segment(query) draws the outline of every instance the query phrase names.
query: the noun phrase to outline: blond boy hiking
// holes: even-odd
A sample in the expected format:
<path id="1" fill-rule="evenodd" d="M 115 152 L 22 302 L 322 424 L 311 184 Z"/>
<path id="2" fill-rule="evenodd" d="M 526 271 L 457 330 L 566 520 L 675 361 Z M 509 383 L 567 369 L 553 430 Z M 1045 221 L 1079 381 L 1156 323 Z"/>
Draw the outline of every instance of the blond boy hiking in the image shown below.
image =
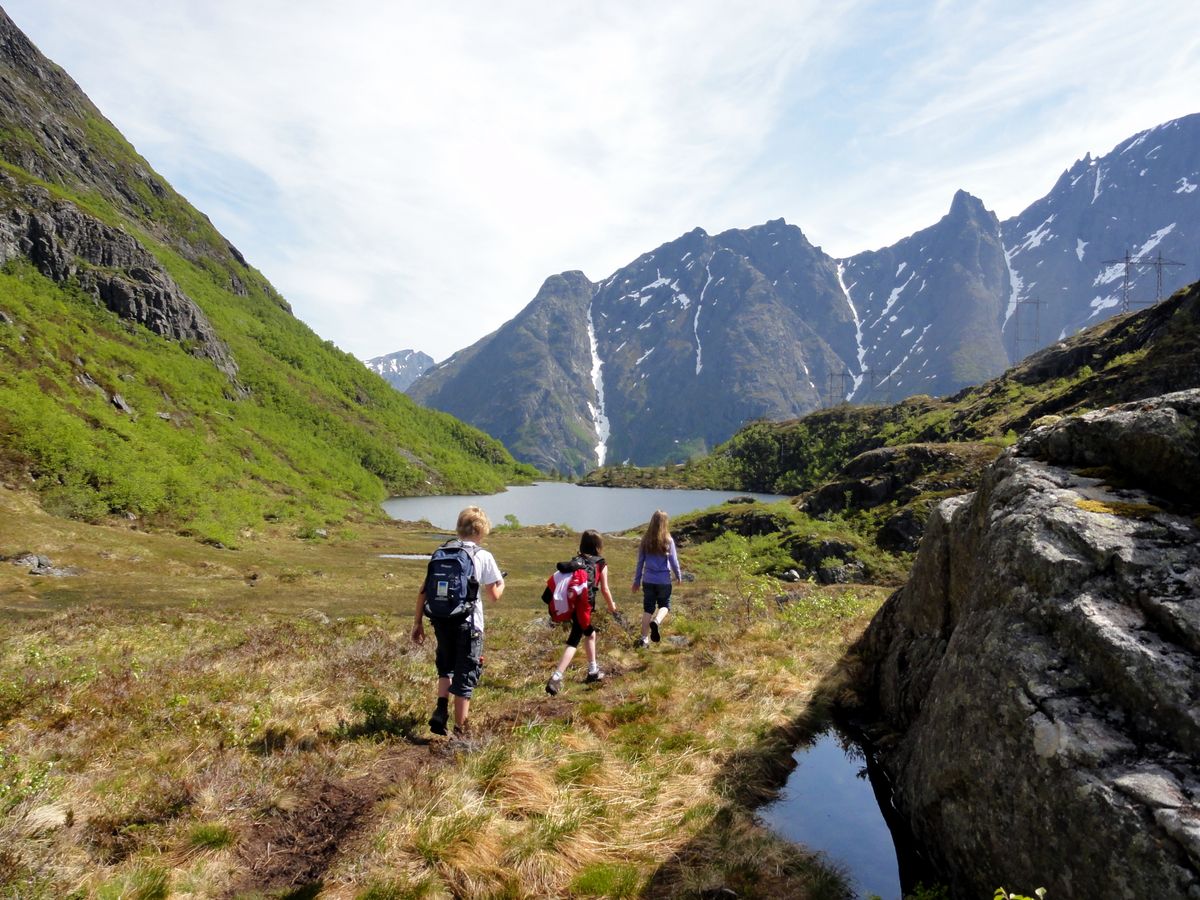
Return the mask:
<path id="1" fill-rule="evenodd" d="M 425 640 L 423 617 L 429 616 L 436 638 L 437 704 L 429 722 L 430 731 L 445 736 L 449 719 L 449 697 L 454 696 L 454 733 L 461 738 L 467 734 L 470 700 L 482 673 L 484 622 L 483 602 L 479 594 L 481 585 L 493 601 L 498 601 L 504 592 L 503 575 L 491 553 L 479 545 L 490 532 L 491 524 L 483 509 L 471 505 L 460 512 L 456 527 L 457 539 L 445 542 L 431 557 L 425 580 L 418 595 L 411 639 L 420 646 Z"/>

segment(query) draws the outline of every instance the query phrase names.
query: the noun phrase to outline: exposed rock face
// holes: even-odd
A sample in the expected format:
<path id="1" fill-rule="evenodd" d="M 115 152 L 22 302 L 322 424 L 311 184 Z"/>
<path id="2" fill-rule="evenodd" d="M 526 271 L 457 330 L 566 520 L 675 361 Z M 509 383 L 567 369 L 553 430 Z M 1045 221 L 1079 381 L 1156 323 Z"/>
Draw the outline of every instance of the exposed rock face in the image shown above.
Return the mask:
<path id="1" fill-rule="evenodd" d="M 154 237 L 175 248 L 184 257 L 202 265 L 216 263 L 227 273 L 229 291 L 245 296 L 247 268 L 243 255 L 213 232 L 209 221 L 184 203 L 117 132 L 62 69 L 46 59 L 0 9 L 0 122 L 0 158 L 47 184 L 72 191 L 69 196 L 99 195 Z M 203 312 L 131 233 L 106 223 L 24 178 L 0 171 L 0 263 L 19 256 L 29 259 L 44 275 L 57 281 L 76 279 L 82 288 L 117 315 L 140 323 L 167 339 L 192 342 L 195 355 L 208 359 L 233 380 L 238 368 Z"/>
<path id="2" fill-rule="evenodd" d="M 990 896 L 996 887 L 1048 887 L 1049 897 L 1196 898 L 1200 892 L 1200 522 L 1200 391 L 1192 390 L 1066 419 L 1035 430 L 989 468 L 977 492 L 942 502 L 929 523 L 909 584 L 890 598 L 862 640 L 871 690 L 886 723 L 884 762 L 894 778 L 897 803 L 960 897 Z M 1153 488 L 1171 501 L 1088 477 L 1097 466 L 1115 474 L 1114 481 Z"/>
<path id="3" fill-rule="evenodd" d="M 1145 305 L 1155 298 L 1154 254 L 1188 264 L 1159 266 L 1164 295 L 1195 278 L 1190 262 L 1200 227 L 1199 113 L 1133 136 L 1101 159 L 1085 158 L 1064 174 L 1052 193 L 1004 223 L 978 198 L 959 190 L 941 220 L 889 246 L 834 260 L 793 225 L 777 220 L 711 235 L 697 228 L 641 256 L 600 282 L 575 328 L 590 328 L 594 353 L 575 360 L 573 380 L 597 383 L 604 391 L 584 387 L 599 415 L 580 420 L 573 408 L 547 411 L 558 420 L 548 431 L 554 443 L 527 452 L 498 433 L 520 459 L 579 474 L 596 463 L 650 465 L 687 460 L 708 451 L 754 419 L 786 420 L 841 401 L 883 403 L 923 394 L 944 396 L 998 375 L 1013 362 L 1118 313 L 1125 265 L 1105 264 L 1129 251 L 1144 261 L 1131 269 L 1131 304 Z M 533 368 L 506 380 L 512 392 L 473 407 L 444 405 L 440 385 L 470 365 L 485 342 L 493 358 L 525 358 L 530 336 L 506 347 L 513 332 L 502 328 L 449 360 L 439 382 L 415 385 L 414 398 L 485 428 L 484 415 L 513 421 L 541 391 L 542 372 Z M 591 460 L 552 436 L 583 430 L 576 445 L 602 448 Z M 1048 353 L 1042 363 L 1068 363 L 1068 354 Z M 902 528 L 896 538 L 903 546 L 912 536 Z M 518 319 L 538 314 L 530 307 Z"/>
<path id="4" fill-rule="evenodd" d="M 936 224 L 881 250 L 861 253 L 844 261 L 841 279 L 861 322 L 860 357 L 868 372 L 851 365 L 857 376 L 852 397 L 857 402 L 893 401 L 917 393 L 944 394 L 992 377 L 1004 370 L 1010 361 L 998 327 L 1010 286 L 998 218 L 977 198 L 958 190 L 947 215 Z"/>
<path id="5" fill-rule="evenodd" d="M 961 442 L 949 443 L 912 444 L 879 448 L 865 452 L 851 460 L 838 474 L 836 479 L 805 495 L 800 507 L 806 514 L 816 516 L 853 509 L 869 509 L 887 505 L 896 508 L 877 534 L 877 544 L 889 550 L 910 552 L 916 550 L 931 504 L 954 493 L 962 493 L 974 488 L 985 465 L 993 461 L 999 453 L 999 448 L 992 444 Z"/>
<path id="6" fill-rule="evenodd" d="M 45 189 L 31 186 L 20 189 L 14 178 L 0 172 L 0 256 L 0 264 L 14 258 L 27 258 L 45 276 L 59 282 L 74 278 L 86 292 L 122 318 L 130 319 L 171 340 L 194 342 L 196 355 L 209 359 L 232 379 L 238 371 L 225 343 L 219 340 L 206 316 L 152 256 L 134 237 L 83 213 L 70 202 L 53 200 Z"/>
<path id="7" fill-rule="evenodd" d="M 516 457 L 548 472 L 552 469 L 578 474 L 591 466 L 596 458 L 595 410 L 598 402 L 591 376 L 591 358 L 586 313 L 596 286 L 580 272 L 566 272 L 546 279 L 536 298 L 516 317 L 491 334 L 426 371 L 408 390 L 409 395 L 422 404 L 450 413 L 500 439 Z"/>
<path id="8" fill-rule="evenodd" d="M 1200 114 L 1193 114 L 1133 135 L 1102 157 L 1085 156 L 1063 172 L 1052 190 L 1017 216 L 1003 222 L 1003 235 L 1013 288 L 1006 307 L 1004 329 L 1008 346 L 1018 335 L 1025 343 L 1040 334 L 1039 346 L 1049 344 L 1117 312 L 1121 306 L 1125 268 L 1119 261 L 1127 253 L 1148 263 L 1161 255 L 1165 260 L 1183 262 L 1184 266 L 1135 265 L 1130 268 L 1129 302 L 1140 306 L 1154 301 L 1160 273 L 1164 296 L 1195 279 L 1195 248 L 1200 232 L 1200 159 Z M 1035 316 L 1031 306 L 1018 313 L 1016 301 L 1045 300 Z"/>

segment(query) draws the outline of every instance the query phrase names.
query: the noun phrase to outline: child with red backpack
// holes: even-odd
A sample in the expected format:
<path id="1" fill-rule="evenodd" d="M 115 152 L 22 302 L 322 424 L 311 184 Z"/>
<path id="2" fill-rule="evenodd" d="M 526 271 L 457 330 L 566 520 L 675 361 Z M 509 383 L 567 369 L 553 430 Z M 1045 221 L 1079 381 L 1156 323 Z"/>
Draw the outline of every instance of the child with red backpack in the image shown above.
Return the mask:
<path id="1" fill-rule="evenodd" d="M 571 629 L 559 664 L 546 684 L 546 692 L 553 696 L 562 688 L 564 674 L 577 651 L 582 638 L 589 666 L 585 681 L 591 683 L 602 681 L 605 675 L 599 668 L 596 656 L 596 630 L 591 621 L 597 594 L 603 594 L 610 613 L 616 616 L 617 608 L 609 588 L 607 564 L 601 554 L 603 543 L 601 535 L 596 530 L 586 530 L 581 536 L 578 555 L 569 563 L 559 563 L 557 573 L 549 580 L 547 591 L 553 593 L 556 586 L 561 594 L 576 593 L 580 573 L 586 572 L 586 602 L 580 594 L 569 599 L 572 606 Z"/>

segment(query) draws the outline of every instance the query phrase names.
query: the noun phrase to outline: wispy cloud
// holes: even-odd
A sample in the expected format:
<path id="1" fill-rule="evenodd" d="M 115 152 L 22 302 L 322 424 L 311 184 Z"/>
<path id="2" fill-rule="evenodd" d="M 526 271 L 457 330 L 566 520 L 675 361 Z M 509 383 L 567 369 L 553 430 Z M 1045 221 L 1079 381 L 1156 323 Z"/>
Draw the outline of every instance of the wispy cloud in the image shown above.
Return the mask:
<path id="1" fill-rule="evenodd" d="M 64 66 L 152 163 L 261 268 L 316 331 L 363 358 L 413 345 L 440 358 L 495 328 L 531 299 L 545 276 L 574 267 L 598 280 L 642 252 L 699 224 L 714 231 L 784 215 L 841 255 L 890 242 L 937 219 L 961 185 L 1009 216 L 1085 149 L 1104 150 L 1139 128 L 1188 112 L 1190 86 L 1200 82 L 1195 39 L 1200 23 L 1188 4 L 1151 4 L 1134 18 L 1107 2 L 1023 5 L 1019 13 L 1000 4 L 934 4 L 759 2 L 739 9 L 715 0 L 686 3 L 469 3 L 456 5 L 188 0 L 9 0 L 4 7 L 50 57 Z"/>

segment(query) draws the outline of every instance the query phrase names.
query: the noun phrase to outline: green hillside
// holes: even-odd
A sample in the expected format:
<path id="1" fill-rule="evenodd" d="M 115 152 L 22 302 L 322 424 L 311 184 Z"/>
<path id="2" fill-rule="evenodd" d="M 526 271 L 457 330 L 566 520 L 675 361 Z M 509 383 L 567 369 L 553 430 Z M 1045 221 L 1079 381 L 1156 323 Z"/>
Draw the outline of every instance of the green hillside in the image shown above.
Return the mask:
<path id="1" fill-rule="evenodd" d="M 423 409 L 296 319 L 285 301 L 195 209 L 169 187 L 103 117 L 62 71 L 46 61 L 5 17 L 0 62 L 0 404 L 0 473 L 10 486 L 36 490 L 46 509 L 91 521 L 117 517 L 148 526 L 179 529 L 216 543 L 235 544 L 241 532 L 275 523 L 304 532 L 351 517 L 380 516 L 378 503 L 388 495 L 493 491 L 536 474 L 534 468 L 516 463 L 499 442 L 448 415 Z"/>

